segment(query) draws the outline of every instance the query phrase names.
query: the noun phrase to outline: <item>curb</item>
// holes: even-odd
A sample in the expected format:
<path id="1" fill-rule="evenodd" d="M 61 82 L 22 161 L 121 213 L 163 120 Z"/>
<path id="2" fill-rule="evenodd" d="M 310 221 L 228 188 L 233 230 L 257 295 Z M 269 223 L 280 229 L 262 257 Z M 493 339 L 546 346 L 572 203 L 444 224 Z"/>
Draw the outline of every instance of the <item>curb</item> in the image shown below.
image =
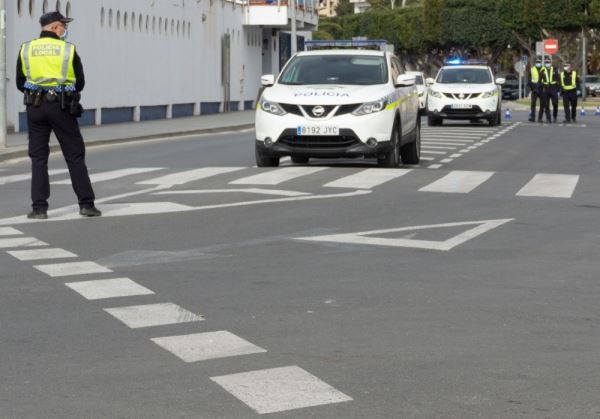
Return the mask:
<path id="1" fill-rule="evenodd" d="M 214 128 L 198 129 L 157 134 L 151 134 L 133 137 L 122 138 L 101 140 L 92 140 L 89 142 L 85 142 L 86 150 L 98 146 L 116 144 L 148 140 L 159 139 L 166 139 L 190 135 L 195 135 L 215 133 L 221 133 L 231 131 L 239 131 L 254 128 L 254 124 L 244 124 L 240 125 Z M 10 146 L 5 153 L 0 150 L 0 162 L 17 158 L 28 157 L 28 151 L 26 146 L 14 146 L 18 150 L 10 151 Z M 62 150 L 58 144 L 50 145 L 50 153 Z"/>

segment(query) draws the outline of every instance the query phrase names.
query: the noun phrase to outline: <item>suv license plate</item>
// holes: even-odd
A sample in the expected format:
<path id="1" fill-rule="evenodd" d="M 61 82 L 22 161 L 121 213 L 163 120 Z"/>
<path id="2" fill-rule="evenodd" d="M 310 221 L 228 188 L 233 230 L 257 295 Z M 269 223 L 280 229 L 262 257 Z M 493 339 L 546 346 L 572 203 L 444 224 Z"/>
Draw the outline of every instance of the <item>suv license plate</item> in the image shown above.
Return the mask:
<path id="1" fill-rule="evenodd" d="M 451 107 L 453 109 L 472 109 L 473 107 L 473 105 L 469 104 L 452 104 Z"/>
<path id="2" fill-rule="evenodd" d="M 297 129 L 297 136 L 335 136 L 339 135 L 339 127 L 331 126 L 298 126 Z"/>

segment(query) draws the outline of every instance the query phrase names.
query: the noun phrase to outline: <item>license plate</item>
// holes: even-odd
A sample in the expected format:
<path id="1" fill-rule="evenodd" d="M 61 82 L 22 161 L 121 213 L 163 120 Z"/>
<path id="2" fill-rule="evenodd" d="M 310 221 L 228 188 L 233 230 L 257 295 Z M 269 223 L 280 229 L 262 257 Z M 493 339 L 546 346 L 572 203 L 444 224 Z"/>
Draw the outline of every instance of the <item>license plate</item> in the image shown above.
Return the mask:
<path id="1" fill-rule="evenodd" d="M 331 126 L 298 126 L 297 129 L 297 136 L 335 136 L 339 135 L 339 127 Z"/>
<path id="2" fill-rule="evenodd" d="M 452 104 L 451 107 L 453 109 L 472 109 L 473 107 L 473 105 L 469 104 Z"/>

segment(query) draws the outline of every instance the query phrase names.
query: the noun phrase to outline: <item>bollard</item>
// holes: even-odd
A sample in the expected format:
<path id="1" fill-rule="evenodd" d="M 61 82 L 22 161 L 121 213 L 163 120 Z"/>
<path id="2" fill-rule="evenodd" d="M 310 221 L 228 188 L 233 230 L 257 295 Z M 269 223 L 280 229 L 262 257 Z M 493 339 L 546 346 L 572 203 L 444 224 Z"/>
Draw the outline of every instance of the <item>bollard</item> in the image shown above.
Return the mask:
<path id="1" fill-rule="evenodd" d="M 582 116 L 582 117 L 586 116 L 586 112 L 585 107 L 582 107 L 580 111 L 580 116 Z"/>
<path id="2" fill-rule="evenodd" d="M 596 109 L 595 114 L 596 116 L 600 116 L 600 106 L 597 106 Z"/>
<path id="3" fill-rule="evenodd" d="M 511 110 L 509 109 L 507 109 L 505 113 L 505 119 L 512 119 Z"/>

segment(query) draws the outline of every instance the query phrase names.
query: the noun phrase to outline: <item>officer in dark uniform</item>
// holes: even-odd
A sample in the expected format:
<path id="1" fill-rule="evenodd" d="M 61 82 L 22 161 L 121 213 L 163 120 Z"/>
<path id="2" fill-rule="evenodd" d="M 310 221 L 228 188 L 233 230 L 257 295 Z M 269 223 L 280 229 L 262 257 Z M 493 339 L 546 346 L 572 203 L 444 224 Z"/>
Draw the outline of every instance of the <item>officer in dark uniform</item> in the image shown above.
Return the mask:
<path id="1" fill-rule="evenodd" d="M 32 161 L 32 179 L 31 188 L 32 210 L 27 217 L 33 219 L 46 219 L 50 192 L 48 170 L 49 145 L 50 133 L 54 132 L 60 144 L 62 152 L 68 167 L 73 188 L 77 196 L 82 216 L 93 217 L 100 216 L 101 212 L 94 205 L 95 196 L 93 191 L 85 162 L 85 147 L 77 120 L 83 110 L 79 104 L 80 94 L 85 85 L 85 81 L 82 64 L 73 44 L 65 42 L 67 35 L 67 24 L 74 20 L 65 17 L 59 12 L 51 12 L 43 15 L 40 19 L 42 30 L 40 38 L 25 43 L 21 48 L 17 62 L 17 88 L 24 93 L 29 133 L 29 155 Z"/>
<path id="2" fill-rule="evenodd" d="M 544 108 L 546 116 L 546 120 L 548 123 L 552 122 L 556 123 L 558 112 L 558 93 L 560 88 L 559 83 L 559 79 L 560 77 L 558 72 L 552 65 L 552 60 L 548 57 L 543 65 L 546 72 L 546 77 L 544 85 L 543 98 Z M 550 106 L 552 103 L 552 120 L 551 115 Z"/>
<path id="3" fill-rule="evenodd" d="M 536 112 L 536 104 L 539 99 L 540 105 L 538 122 L 542 122 L 542 118 L 544 110 L 543 92 L 545 80 L 547 80 L 547 74 L 544 67 L 542 65 L 542 58 L 538 56 L 535 61 L 535 65 L 531 68 L 529 85 L 531 92 L 531 107 L 529 122 L 535 122 Z"/>
<path id="4" fill-rule="evenodd" d="M 577 108 L 577 92 L 580 82 L 578 77 L 576 71 L 573 71 L 570 63 L 565 63 L 564 67 L 564 71 L 560 73 L 561 95 L 563 98 L 563 102 L 565 114 L 565 118 L 564 123 L 576 122 Z"/>

